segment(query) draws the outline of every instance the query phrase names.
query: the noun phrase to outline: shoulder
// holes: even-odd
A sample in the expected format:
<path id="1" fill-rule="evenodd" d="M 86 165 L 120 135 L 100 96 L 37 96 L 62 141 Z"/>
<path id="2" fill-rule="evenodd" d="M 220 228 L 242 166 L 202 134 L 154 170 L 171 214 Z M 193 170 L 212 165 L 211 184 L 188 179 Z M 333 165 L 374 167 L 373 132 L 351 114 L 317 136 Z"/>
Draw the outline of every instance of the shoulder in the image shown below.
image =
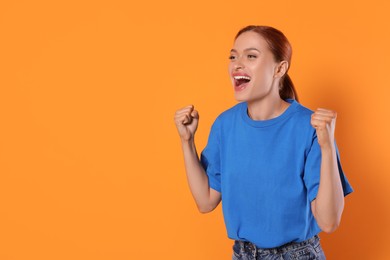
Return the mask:
<path id="1" fill-rule="evenodd" d="M 226 110 L 219 114 L 212 125 L 211 129 L 215 131 L 220 131 L 218 130 L 229 128 L 234 125 L 238 118 L 239 118 L 244 105 L 246 105 L 242 103 L 239 103 L 235 105 Z"/>
<path id="2" fill-rule="evenodd" d="M 244 106 L 245 105 L 244 102 L 240 102 L 224 111 L 220 114 L 217 118 L 225 119 L 240 113 L 241 110 Z"/>
<path id="3" fill-rule="evenodd" d="M 314 112 L 310 109 L 297 102 L 296 101 L 297 106 L 296 111 L 292 117 L 293 124 L 300 130 L 297 132 L 297 136 L 301 136 L 303 138 L 311 140 L 316 137 L 316 132 L 314 128 L 312 127 L 311 122 L 311 117 Z"/>
<path id="4" fill-rule="evenodd" d="M 311 119 L 311 115 L 313 114 L 313 111 L 310 109 L 304 106 L 296 101 L 294 101 L 296 107 L 295 112 L 293 116 L 296 120 L 298 120 L 302 122 L 306 122 L 310 123 Z"/>
<path id="5" fill-rule="evenodd" d="M 315 134 L 315 129 L 312 127 L 311 122 L 311 117 L 313 113 L 313 111 L 294 100 L 295 101 L 291 101 L 292 111 L 289 118 L 286 122 L 285 128 L 289 130 L 293 130 L 296 136 L 299 136 L 303 138 L 312 138 Z"/>
<path id="6" fill-rule="evenodd" d="M 216 119 L 216 121 L 222 122 L 226 121 L 230 121 L 235 117 L 236 117 L 240 114 L 242 110 L 245 105 L 243 102 L 241 102 L 220 113 Z"/>

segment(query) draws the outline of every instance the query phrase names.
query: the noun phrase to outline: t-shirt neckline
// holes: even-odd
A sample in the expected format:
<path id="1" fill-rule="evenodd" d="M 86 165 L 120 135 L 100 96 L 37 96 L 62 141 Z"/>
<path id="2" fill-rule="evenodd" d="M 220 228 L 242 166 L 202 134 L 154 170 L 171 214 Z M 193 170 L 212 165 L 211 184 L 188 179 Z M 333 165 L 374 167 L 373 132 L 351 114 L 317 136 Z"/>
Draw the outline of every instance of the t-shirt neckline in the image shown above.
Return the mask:
<path id="1" fill-rule="evenodd" d="M 243 104 L 241 108 L 241 114 L 244 121 L 251 126 L 260 128 L 263 127 L 267 127 L 278 123 L 283 121 L 288 118 L 291 114 L 295 112 L 295 111 L 298 106 L 298 102 L 297 102 L 293 99 L 287 99 L 286 102 L 290 103 L 289 107 L 280 115 L 274 118 L 266 120 L 254 120 L 250 118 L 247 112 L 247 108 L 248 108 L 247 102 L 243 102 L 242 104 Z"/>

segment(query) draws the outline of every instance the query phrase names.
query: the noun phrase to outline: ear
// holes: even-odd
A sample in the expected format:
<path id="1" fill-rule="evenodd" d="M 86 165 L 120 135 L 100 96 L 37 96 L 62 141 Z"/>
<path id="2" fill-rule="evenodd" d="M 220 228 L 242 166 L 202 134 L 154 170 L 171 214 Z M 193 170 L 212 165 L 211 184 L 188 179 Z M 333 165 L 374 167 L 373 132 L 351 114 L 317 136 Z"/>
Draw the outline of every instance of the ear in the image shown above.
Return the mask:
<path id="1" fill-rule="evenodd" d="M 281 61 L 277 66 L 275 70 L 275 74 L 274 75 L 275 78 L 279 78 L 283 77 L 286 73 L 288 69 L 289 65 L 287 61 Z"/>

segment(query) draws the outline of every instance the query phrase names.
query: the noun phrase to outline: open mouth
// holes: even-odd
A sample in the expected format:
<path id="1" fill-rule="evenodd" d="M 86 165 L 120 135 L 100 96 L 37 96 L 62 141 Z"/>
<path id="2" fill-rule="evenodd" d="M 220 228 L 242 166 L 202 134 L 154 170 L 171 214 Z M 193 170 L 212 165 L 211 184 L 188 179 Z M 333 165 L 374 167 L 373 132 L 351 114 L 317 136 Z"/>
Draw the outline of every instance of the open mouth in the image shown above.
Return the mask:
<path id="1" fill-rule="evenodd" d="M 241 75 L 239 76 L 234 76 L 234 86 L 237 91 L 242 90 L 246 87 L 246 84 L 250 82 L 251 78 L 249 76 L 245 76 Z"/>

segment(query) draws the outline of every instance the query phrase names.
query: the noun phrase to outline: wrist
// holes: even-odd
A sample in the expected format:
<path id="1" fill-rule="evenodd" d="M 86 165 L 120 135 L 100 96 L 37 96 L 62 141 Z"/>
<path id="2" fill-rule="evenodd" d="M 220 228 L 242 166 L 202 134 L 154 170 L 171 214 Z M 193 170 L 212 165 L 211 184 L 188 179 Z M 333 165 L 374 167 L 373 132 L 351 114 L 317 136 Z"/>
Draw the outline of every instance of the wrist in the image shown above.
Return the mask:
<path id="1" fill-rule="evenodd" d="M 181 142 L 182 146 L 193 146 L 195 142 L 194 141 L 194 137 L 189 137 L 191 138 L 186 139 L 188 138 L 181 138 Z"/>
<path id="2" fill-rule="evenodd" d="M 336 152 L 336 149 L 334 144 L 332 143 L 333 144 L 325 145 L 320 146 L 321 152 L 324 153 L 330 153 L 332 154 Z"/>
<path id="3" fill-rule="evenodd" d="M 196 154 L 197 155 L 196 147 L 195 145 L 194 138 L 191 138 L 187 140 L 186 139 L 182 139 L 181 142 L 183 151 L 186 153 L 192 154 Z"/>

